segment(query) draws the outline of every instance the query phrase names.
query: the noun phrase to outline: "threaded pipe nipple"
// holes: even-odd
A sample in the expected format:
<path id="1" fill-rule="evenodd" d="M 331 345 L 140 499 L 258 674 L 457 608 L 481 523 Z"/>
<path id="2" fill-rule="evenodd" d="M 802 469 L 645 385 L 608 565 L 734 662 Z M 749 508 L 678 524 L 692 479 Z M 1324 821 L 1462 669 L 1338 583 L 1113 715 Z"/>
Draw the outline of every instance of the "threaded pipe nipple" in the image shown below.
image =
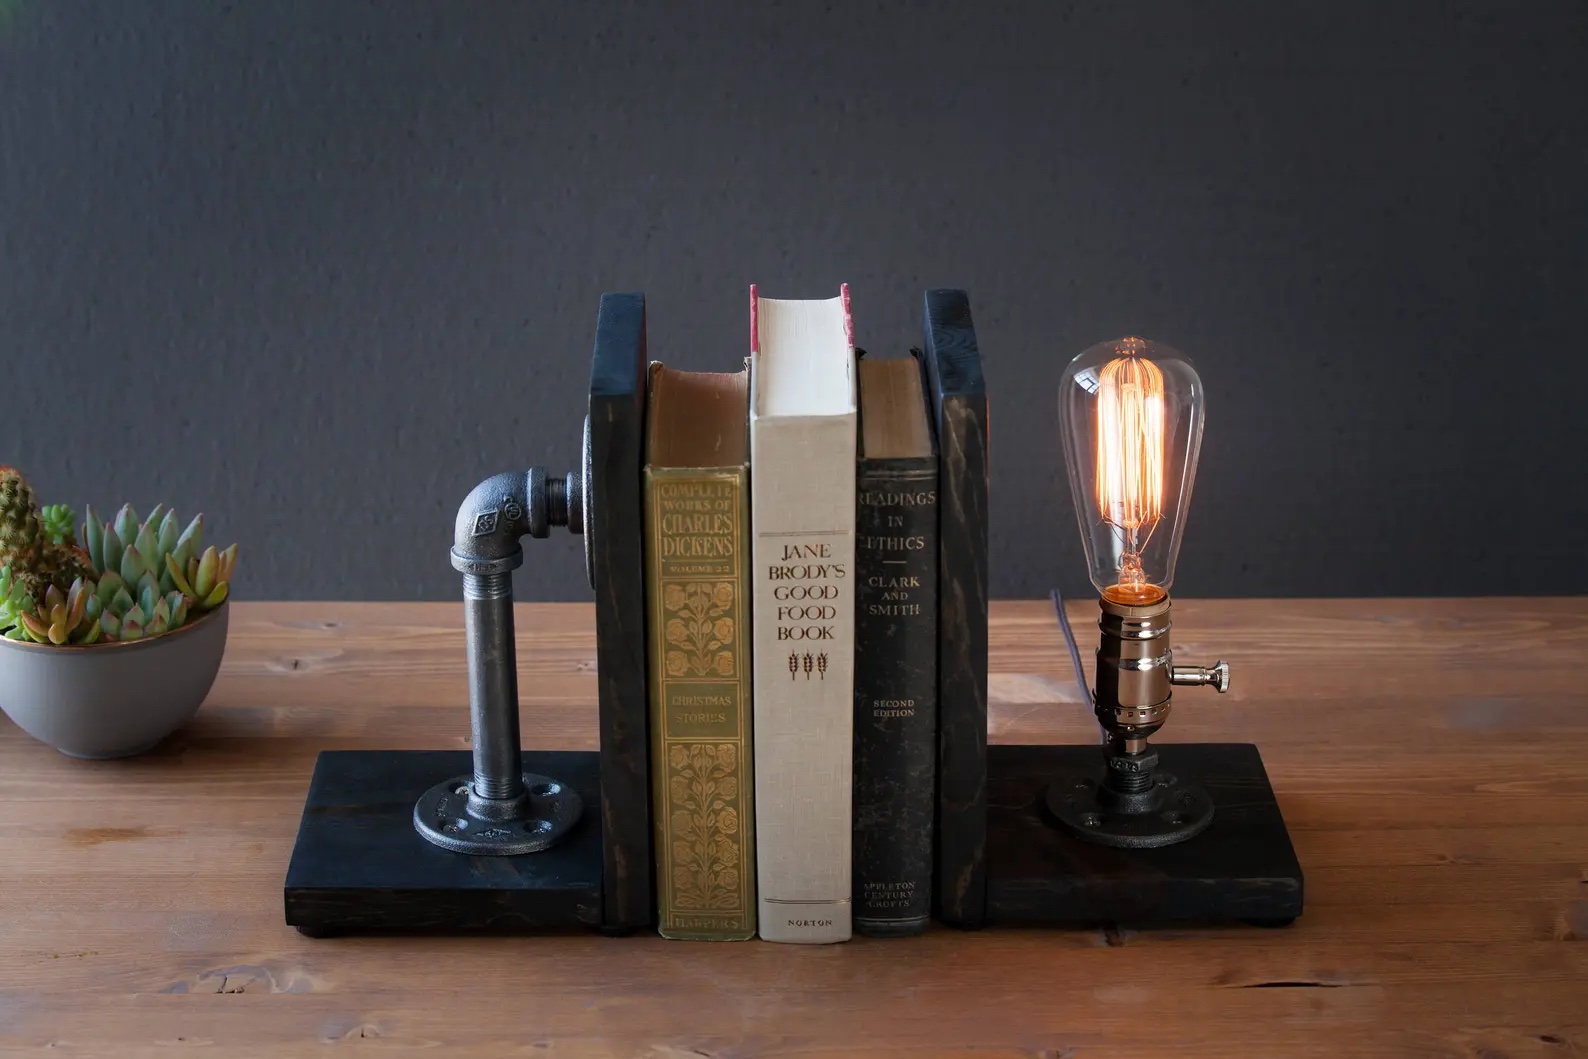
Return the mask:
<path id="1" fill-rule="evenodd" d="M 511 571 L 483 574 L 463 574 L 463 595 L 466 600 L 494 600 L 512 597 L 512 576 Z"/>

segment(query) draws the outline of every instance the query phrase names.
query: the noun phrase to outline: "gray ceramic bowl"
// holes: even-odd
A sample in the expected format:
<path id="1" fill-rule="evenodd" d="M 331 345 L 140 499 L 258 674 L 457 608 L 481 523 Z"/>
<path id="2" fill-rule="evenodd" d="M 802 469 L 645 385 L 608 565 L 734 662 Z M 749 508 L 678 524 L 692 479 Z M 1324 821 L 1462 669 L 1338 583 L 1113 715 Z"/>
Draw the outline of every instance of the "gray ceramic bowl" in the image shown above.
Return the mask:
<path id="1" fill-rule="evenodd" d="M 148 640 L 80 646 L 53 646 L 0 639 L 0 708 L 26 733 L 72 757 L 99 759 L 126 757 L 146 751 L 187 722 L 204 702 L 217 674 L 226 643 L 230 602 L 176 631 Z"/>

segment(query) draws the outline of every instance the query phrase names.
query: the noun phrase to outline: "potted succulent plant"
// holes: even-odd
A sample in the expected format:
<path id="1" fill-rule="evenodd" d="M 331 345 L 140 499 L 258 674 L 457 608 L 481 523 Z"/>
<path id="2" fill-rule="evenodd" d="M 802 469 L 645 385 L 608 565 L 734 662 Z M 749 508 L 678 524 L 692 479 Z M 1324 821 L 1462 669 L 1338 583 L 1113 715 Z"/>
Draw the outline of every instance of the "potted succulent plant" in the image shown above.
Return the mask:
<path id="1" fill-rule="evenodd" d="M 222 551 L 203 546 L 202 514 L 183 527 L 174 512 L 159 504 L 142 520 L 129 504 L 106 522 L 87 507 L 79 544 L 74 538 L 75 515 L 66 505 L 39 506 L 27 481 L 15 468 L 0 466 L 0 708 L 23 730 L 71 757 L 120 758 L 146 751 L 187 721 L 203 702 L 217 674 L 226 640 L 230 578 L 236 563 L 236 544 Z"/>

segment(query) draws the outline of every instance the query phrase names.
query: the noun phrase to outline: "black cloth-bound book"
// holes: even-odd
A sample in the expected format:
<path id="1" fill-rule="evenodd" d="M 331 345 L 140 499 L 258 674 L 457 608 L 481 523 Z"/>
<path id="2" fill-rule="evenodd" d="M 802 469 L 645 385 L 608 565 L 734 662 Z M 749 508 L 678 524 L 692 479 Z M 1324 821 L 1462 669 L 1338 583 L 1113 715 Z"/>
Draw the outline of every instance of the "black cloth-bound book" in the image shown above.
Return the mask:
<path id="1" fill-rule="evenodd" d="M 860 359 L 860 456 L 857 469 L 854 766 L 853 909 L 855 930 L 871 936 L 905 936 L 925 931 L 931 914 L 937 751 L 937 659 L 938 465 L 919 363 L 913 358 L 882 360 Z"/>

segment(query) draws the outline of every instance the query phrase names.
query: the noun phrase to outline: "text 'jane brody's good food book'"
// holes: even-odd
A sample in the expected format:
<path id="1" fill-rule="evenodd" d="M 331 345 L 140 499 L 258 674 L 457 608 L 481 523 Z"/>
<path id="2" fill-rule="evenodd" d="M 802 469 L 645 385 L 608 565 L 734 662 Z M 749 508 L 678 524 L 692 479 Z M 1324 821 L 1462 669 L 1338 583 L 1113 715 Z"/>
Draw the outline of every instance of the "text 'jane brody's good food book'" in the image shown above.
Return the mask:
<path id="1" fill-rule="evenodd" d="M 795 943 L 835 943 L 851 937 L 855 500 L 857 392 L 848 289 L 828 300 L 764 299 L 751 287 L 750 419 L 754 704 L 759 932 L 764 940 Z"/>

